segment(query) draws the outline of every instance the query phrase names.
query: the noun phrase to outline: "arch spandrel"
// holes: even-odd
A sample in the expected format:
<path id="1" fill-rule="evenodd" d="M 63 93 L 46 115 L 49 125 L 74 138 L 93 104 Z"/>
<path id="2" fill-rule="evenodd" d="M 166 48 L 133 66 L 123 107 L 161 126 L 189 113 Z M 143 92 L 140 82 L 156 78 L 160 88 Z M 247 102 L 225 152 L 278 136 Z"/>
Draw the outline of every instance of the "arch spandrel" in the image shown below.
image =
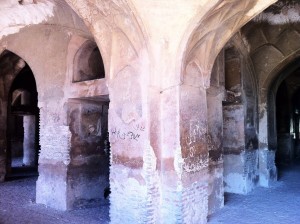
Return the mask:
<path id="1" fill-rule="evenodd" d="M 242 30 L 242 34 L 248 43 L 249 47 L 249 53 L 252 59 L 255 71 L 256 71 L 259 83 L 260 88 L 267 90 L 280 72 L 285 66 L 292 62 L 299 57 L 299 31 L 296 26 L 284 24 L 276 24 L 274 25 L 266 23 L 252 23 L 246 26 Z M 251 30 L 256 30 L 256 32 L 251 32 Z M 262 39 L 265 41 L 256 41 Z"/>
<path id="2" fill-rule="evenodd" d="M 108 0 L 101 1 L 95 0 L 81 0 L 77 1 L 73 0 L 65 0 L 77 13 L 83 20 L 93 35 L 97 43 L 103 57 L 106 72 L 109 76 L 117 73 L 133 61 L 139 57 L 139 53 L 145 46 L 145 36 L 141 26 L 140 26 L 138 18 L 134 12 L 134 8 L 125 1 L 117 0 L 112 1 Z M 133 59 L 132 54 L 129 53 L 127 58 L 122 59 L 127 64 L 117 70 L 111 70 L 111 64 L 115 59 L 119 60 L 115 51 L 116 47 L 119 52 L 124 53 L 123 50 L 131 48 L 137 54 Z"/>
<path id="3" fill-rule="evenodd" d="M 214 61 L 219 52 L 230 38 L 234 35 L 234 33 L 255 16 L 267 7 L 276 1 L 272 0 L 268 1 L 224 1 L 221 3 L 215 5 L 211 9 L 195 26 L 187 42 L 186 48 L 184 52 L 181 71 L 185 71 L 185 67 L 189 64 L 190 61 L 197 61 L 203 76 L 206 77 L 204 83 L 206 88 L 209 86 L 210 74 Z"/>

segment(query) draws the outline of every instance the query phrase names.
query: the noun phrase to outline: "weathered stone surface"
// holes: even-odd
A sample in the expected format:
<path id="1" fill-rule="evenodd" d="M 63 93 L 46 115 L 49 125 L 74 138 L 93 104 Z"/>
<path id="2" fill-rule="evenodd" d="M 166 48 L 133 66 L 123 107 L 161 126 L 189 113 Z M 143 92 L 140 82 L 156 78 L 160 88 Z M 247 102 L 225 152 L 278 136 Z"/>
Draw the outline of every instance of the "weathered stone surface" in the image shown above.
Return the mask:
<path id="1" fill-rule="evenodd" d="M 181 0 L 171 3 L 167 1 L 115 0 L 111 1 L 59 0 L 30 0 L 16 1 L 6 0 L 1 2 L 0 41 L 0 77 L 0 181 L 6 173 L 7 123 L 8 94 L 11 84 L 25 62 L 30 66 L 36 79 L 40 113 L 40 134 L 39 175 L 37 183 L 37 202 L 57 209 L 66 210 L 81 206 L 93 200 L 101 200 L 104 188 L 110 185 L 110 213 L 111 223 L 206 223 L 208 214 L 215 212 L 224 205 L 224 191 L 246 194 L 252 190 L 258 182 L 265 187 L 277 176 L 275 162 L 276 136 L 275 125 L 271 125 L 275 106 L 270 104 L 270 94 L 276 95 L 275 89 L 269 89 L 283 67 L 297 57 L 299 50 L 299 31 L 296 25 L 271 25 L 264 18 L 263 23 L 253 22 L 239 29 L 275 0 L 234 1 Z M 103 67 L 94 67 L 102 61 L 87 55 L 79 56 L 87 45 L 98 51 L 94 54 L 102 57 Z M 237 32 L 235 36 L 220 54 L 226 43 Z M 109 131 L 109 144 L 103 136 Z M 13 56 L 5 57 L 6 51 L 10 51 Z M 32 143 L 31 138 L 23 144 Z M 110 146 L 110 154 L 106 151 Z"/>
<path id="2" fill-rule="evenodd" d="M 71 135 L 70 164 L 69 162 L 67 174 L 68 209 L 79 208 L 87 205 L 92 202 L 103 200 L 105 188 L 109 187 L 109 164 L 110 150 L 108 144 L 108 126 L 107 122 L 108 112 L 108 103 L 97 101 L 92 101 L 92 99 L 88 99 L 82 100 L 79 99 L 68 102 L 68 118 Z"/>

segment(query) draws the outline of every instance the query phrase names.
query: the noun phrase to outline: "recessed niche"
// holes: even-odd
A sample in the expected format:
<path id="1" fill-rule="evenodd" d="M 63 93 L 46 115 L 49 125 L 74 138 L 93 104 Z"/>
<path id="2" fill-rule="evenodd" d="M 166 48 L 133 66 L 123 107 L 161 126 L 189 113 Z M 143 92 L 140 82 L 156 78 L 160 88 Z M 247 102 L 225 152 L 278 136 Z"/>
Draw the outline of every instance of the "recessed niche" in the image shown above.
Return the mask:
<path id="1" fill-rule="evenodd" d="M 78 82 L 91 80 L 100 79 L 105 77 L 105 73 L 103 61 L 99 50 L 95 42 L 90 41 L 86 41 L 77 52 L 75 55 L 74 62 L 74 67 L 73 82 Z"/>

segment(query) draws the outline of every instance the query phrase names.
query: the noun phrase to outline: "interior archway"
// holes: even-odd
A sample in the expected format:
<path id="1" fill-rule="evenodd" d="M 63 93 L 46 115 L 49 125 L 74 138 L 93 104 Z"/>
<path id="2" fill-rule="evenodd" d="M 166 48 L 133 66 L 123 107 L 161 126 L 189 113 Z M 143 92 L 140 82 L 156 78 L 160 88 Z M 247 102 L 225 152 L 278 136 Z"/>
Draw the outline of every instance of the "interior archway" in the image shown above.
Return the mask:
<path id="1" fill-rule="evenodd" d="M 7 174 L 7 178 L 14 176 L 37 175 L 38 169 L 39 135 L 39 110 L 37 106 L 37 90 L 34 76 L 29 66 L 25 62 L 24 67 L 15 75 L 8 96 L 7 123 Z"/>
<path id="2" fill-rule="evenodd" d="M 236 84 L 235 80 L 240 80 L 240 68 L 246 64 L 233 57 L 228 60 L 225 53 L 225 67 L 226 61 L 231 62 L 232 71 L 225 71 L 231 76 L 225 77 L 225 87 L 228 99 L 223 104 L 229 108 L 229 103 L 238 105 L 241 96 L 246 109 L 242 114 L 245 115 L 245 121 L 240 124 L 245 126 L 243 130 L 232 129 L 229 133 L 227 129 L 223 132 L 224 136 L 224 155 L 228 149 L 234 149 L 235 142 L 233 140 L 237 135 L 235 132 L 242 134 L 238 139 L 242 139 L 248 134 L 244 141 L 250 140 L 252 135 L 254 137 L 250 143 L 245 145 L 247 150 L 253 152 L 253 149 L 258 149 L 257 154 L 253 157 L 248 156 L 244 157 L 245 166 L 240 169 L 236 169 L 239 163 L 237 159 L 231 160 L 230 168 L 237 171 L 232 173 L 233 182 L 241 186 L 242 181 L 252 175 L 256 178 L 251 179 L 255 185 L 278 187 L 273 181 L 277 179 L 277 169 L 279 174 L 279 181 L 286 181 L 284 185 L 294 185 L 293 181 L 285 179 L 282 175 L 288 176 L 292 173 L 299 176 L 299 173 L 286 169 L 288 164 L 292 164 L 299 156 L 299 83 L 299 63 L 298 52 L 299 46 L 297 41 L 292 41 L 298 34 L 298 24 L 290 24 L 281 20 L 277 20 L 279 15 L 288 19 L 291 11 L 293 11 L 296 3 L 291 1 L 282 1 L 268 9 L 260 16 L 249 24 L 242 28 L 241 32 L 243 39 L 241 43 L 246 45 L 246 55 L 249 56 L 254 73 L 253 77 L 257 85 L 258 91 L 255 89 L 255 82 L 253 87 L 248 88 L 248 93 L 239 93 L 234 89 L 230 91 L 231 86 L 227 84 L 231 77 L 232 84 Z M 245 95 L 252 92 L 257 91 L 257 93 L 244 102 L 243 101 Z M 279 200 L 277 188 L 272 194 L 272 200 Z M 251 82 L 243 77 L 240 83 L 242 87 Z M 237 198 L 242 199 L 250 196 L 238 196 L 231 193 L 229 198 Z M 230 117 L 224 117 L 224 124 L 235 121 Z M 290 196 L 296 194 L 290 189 L 282 191 Z M 258 114 L 255 107 L 256 101 L 261 102 Z M 239 219 L 244 221 L 249 224 L 252 220 L 244 219 L 240 215 Z M 241 181 L 238 180 L 236 175 L 243 172 Z M 225 177 L 225 192 L 228 184 Z M 255 189 L 253 193 L 254 195 L 261 189 Z M 224 160 L 224 166 L 225 174 L 226 170 L 225 159 Z M 272 217 L 263 217 L 263 218 L 272 220 Z M 289 166 L 299 170 L 297 166 Z M 233 50 L 227 48 L 227 53 Z M 256 206 L 253 200 L 251 206 Z M 286 15 L 284 10 L 290 11 Z M 248 114 L 253 114 L 254 111 L 254 116 L 248 116 Z M 229 203 L 232 209 L 233 203 Z M 269 85 L 271 79 L 273 83 Z M 235 61 L 236 66 L 232 65 Z M 232 146 L 228 147 L 229 142 Z M 265 203 L 261 201 L 261 205 Z M 237 54 L 230 54 L 234 56 Z"/>
<path id="3" fill-rule="evenodd" d="M 276 97 L 273 101 L 275 105 L 275 113 L 273 109 L 268 113 L 275 114 L 276 121 L 275 125 L 272 129 L 272 124 L 270 127 L 271 131 L 273 128 L 276 132 L 275 131 L 276 140 L 273 135 L 274 142 L 277 145 L 276 150 L 276 163 L 278 167 L 284 165 L 288 165 L 294 162 L 298 155 L 297 148 L 299 148 L 299 116 L 298 118 L 299 110 L 299 97 L 300 79 L 298 78 L 300 70 L 298 65 L 299 59 L 296 60 L 296 61 L 286 66 L 286 68 L 280 73 L 278 78 L 274 82 L 272 90 L 276 95 Z M 269 101 L 271 106 L 272 97 L 270 97 Z"/>

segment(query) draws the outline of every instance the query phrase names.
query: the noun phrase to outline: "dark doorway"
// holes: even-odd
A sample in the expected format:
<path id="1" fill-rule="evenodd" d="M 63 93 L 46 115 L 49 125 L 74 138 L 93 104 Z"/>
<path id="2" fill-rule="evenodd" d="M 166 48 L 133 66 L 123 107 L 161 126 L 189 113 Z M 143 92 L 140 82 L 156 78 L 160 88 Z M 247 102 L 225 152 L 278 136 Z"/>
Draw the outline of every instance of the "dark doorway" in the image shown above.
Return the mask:
<path id="1" fill-rule="evenodd" d="M 6 177 L 7 179 L 11 178 L 37 175 L 39 143 L 39 110 L 37 106 L 37 91 L 35 79 L 30 67 L 26 64 L 24 68 L 18 73 L 11 86 L 8 97 L 7 124 L 7 173 Z"/>

